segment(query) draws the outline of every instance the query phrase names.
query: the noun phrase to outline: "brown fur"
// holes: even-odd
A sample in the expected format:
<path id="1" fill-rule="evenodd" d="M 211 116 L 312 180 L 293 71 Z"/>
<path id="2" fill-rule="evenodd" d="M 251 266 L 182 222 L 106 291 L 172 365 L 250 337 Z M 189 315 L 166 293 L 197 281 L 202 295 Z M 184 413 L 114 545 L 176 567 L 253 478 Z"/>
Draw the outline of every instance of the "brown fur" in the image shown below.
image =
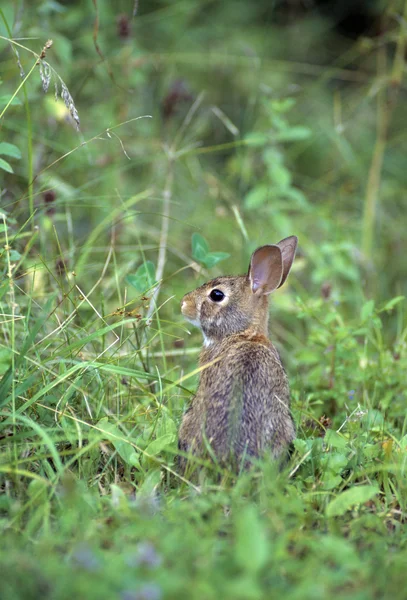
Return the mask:
<path id="1" fill-rule="evenodd" d="M 202 456 L 208 444 L 220 463 L 231 463 L 238 467 L 243 460 L 246 465 L 251 457 L 259 457 L 269 450 L 274 458 L 281 458 L 295 437 L 295 430 L 290 411 L 290 398 L 288 381 L 278 353 L 268 337 L 268 294 L 284 283 L 293 262 L 297 241 L 293 235 L 276 245 L 261 247 L 252 255 L 248 276 L 226 277 L 216 278 L 184 296 L 181 307 L 184 316 L 200 327 L 204 336 L 204 346 L 201 352 L 199 364 L 202 369 L 198 389 L 191 406 L 184 416 L 179 433 L 179 448 L 184 452 Z M 213 289 L 218 289 L 226 295 L 221 303 L 213 302 L 209 295 Z M 187 461 L 180 457 L 180 465 L 183 470 Z"/>

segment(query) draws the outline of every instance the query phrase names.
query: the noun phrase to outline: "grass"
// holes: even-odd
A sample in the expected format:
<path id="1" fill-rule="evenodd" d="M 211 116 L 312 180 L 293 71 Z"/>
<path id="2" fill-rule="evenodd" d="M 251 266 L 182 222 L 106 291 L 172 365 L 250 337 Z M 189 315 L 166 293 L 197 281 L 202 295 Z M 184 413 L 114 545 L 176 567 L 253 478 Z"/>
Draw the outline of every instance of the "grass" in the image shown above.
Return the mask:
<path id="1" fill-rule="evenodd" d="M 15 40 L 10 9 L 2 11 L 0 46 L 4 66 L 0 90 L 2 138 L 0 152 L 11 169 L 1 171 L 0 280 L 0 461 L 1 595 L 5 600 L 85 598 L 131 600 L 238 598 L 337 599 L 405 598 L 407 432 L 405 375 L 407 368 L 404 257 L 404 116 L 402 65 L 404 3 L 388 11 L 382 36 L 351 42 L 312 10 L 294 25 L 269 23 L 272 36 L 253 7 L 242 5 L 239 13 L 201 1 L 140 8 L 134 21 L 122 18 L 116 31 L 116 8 L 99 4 L 96 12 L 76 2 L 62 16 L 43 3 L 49 35 L 41 31 L 34 8 L 27 9 L 21 27 L 27 40 Z M 209 461 L 196 461 L 194 476 L 180 476 L 175 465 L 178 426 L 196 386 L 201 335 L 180 318 L 179 301 L 183 294 L 214 275 L 244 272 L 253 247 L 297 233 L 301 247 L 287 286 L 272 297 L 271 330 L 289 374 L 297 438 L 291 460 L 281 472 L 268 459 L 237 475 Z M 49 36 L 55 40 L 45 53 L 55 78 L 67 82 L 66 105 L 43 94 L 43 79 L 32 65 Z M 27 76 L 23 87 L 10 41 L 16 46 Z M 397 98 L 386 104 L 391 73 L 397 77 Z M 393 59 L 376 71 L 377 58 L 386 51 Z M 81 120 L 82 132 L 75 132 L 71 100 Z M 326 43 L 335 48 L 335 58 L 326 53 Z"/>

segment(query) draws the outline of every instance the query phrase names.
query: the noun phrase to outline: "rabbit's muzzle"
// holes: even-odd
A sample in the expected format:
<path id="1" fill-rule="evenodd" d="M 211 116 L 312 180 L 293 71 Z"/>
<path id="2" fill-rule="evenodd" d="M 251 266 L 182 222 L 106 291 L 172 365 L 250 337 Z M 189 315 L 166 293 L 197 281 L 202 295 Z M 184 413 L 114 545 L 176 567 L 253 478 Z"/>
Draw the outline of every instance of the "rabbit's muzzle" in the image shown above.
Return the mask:
<path id="1" fill-rule="evenodd" d="M 191 296 L 191 294 L 186 294 L 183 298 L 181 302 L 181 311 L 184 317 L 189 321 L 198 326 L 199 326 L 199 308 L 194 300 Z"/>

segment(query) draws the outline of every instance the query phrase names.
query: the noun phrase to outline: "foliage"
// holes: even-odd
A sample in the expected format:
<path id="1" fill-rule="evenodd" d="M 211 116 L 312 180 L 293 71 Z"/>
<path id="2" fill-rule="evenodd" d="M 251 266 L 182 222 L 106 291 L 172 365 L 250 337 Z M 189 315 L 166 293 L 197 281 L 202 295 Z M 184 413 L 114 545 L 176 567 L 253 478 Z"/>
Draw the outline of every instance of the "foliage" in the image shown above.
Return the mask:
<path id="1" fill-rule="evenodd" d="M 0 9 L 0 119 L 2 135 L 0 142 L 0 316 L 0 504 L 2 599 L 69 598 L 136 600 L 170 598 L 353 598 L 404 598 L 406 584 L 407 344 L 405 256 L 404 75 L 406 9 L 404 3 L 368 3 L 362 16 L 371 24 L 352 39 L 344 26 L 348 3 L 336 3 L 331 12 L 324 3 L 212 2 L 206 0 L 94 3 L 37 0 L 22 7 L 17 0 Z M 209 462 L 200 463 L 194 479 L 181 477 L 176 468 L 178 426 L 196 384 L 200 334 L 180 318 L 179 299 L 211 276 L 245 272 L 251 251 L 260 244 L 273 243 L 290 234 L 299 235 L 299 252 L 287 285 L 273 296 L 270 327 L 292 382 L 292 405 L 298 434 L 289 463 L 280 470 L 267 458 L 238 475 Z"/>

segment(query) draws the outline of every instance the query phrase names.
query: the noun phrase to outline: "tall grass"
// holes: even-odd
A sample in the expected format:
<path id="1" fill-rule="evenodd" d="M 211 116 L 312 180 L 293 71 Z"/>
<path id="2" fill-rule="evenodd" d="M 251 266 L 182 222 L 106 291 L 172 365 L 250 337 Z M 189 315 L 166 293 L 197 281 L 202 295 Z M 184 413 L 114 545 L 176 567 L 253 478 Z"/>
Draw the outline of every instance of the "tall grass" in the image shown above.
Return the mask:
<path id="1" fill-rule="evenodd" d="M 74 2 L 61 18 L 48 7 L 47 22 L 53 45 L 46 48 L 47 67 L 41 74 L 37 64 L 47 40 L 14 39 L 9 12 L 2 10 L 1 52 L 5 62 L 0 93 L 3 140 L 22 151 L 4 155 L 15 173 L 4 171 L 1 187 L 0 380 L 0 502 L 2 598 L 118 598 L 122 600 L 172 598 L 403 598 L 405 589 L 407 432 L 405 374 L 407 368 L 404 265 L 404 114 L 402 5 L 381 36 L 352 43 L 313 12 L 291 25 L 263 24 L 251 4 L 241 13 L 228 2 L 218 5 L 197 2 L 149 8 L 141 2 L 135 21 L 121 15 L 116 33 L 116 6 L 99 5 L 95 40 L 104 60 L 89 42 L 89 26 L 96 14 Z M 290 378 L 297 437 L 289 464 L 280 472 L 270 460 L 259 461 L 251 470 L 237 475 L 209 460 L 193 460 L 185 477 L 176 472 L 177 430 L 197 383 L 200 334 L 180 319 L 179 301 L 183 294 L 214 275 L 244 272 L 252 248 L 294 233 L 300 237 L 300 251 L 286 290 L 274 294 L 270 331 L 280 350 Z M 399 101 L 388 107 L 387 60 L 393 49 Z M 30 6 L 21 20 L 19 36 L 38 36 L 39 18 Z M 192 234 L 198 232 L 219 262 L 211 266 L 194 253 Z M 50 72 L 60 87 L 57 103 L 43 90 Z M 327 43 L 335 46 L 335 58 L 323 53 Z M 9 44 L 18 49 L 24 78 Z M 81 116 L 81 132 L 75 130 L 75 113 Z"/>

